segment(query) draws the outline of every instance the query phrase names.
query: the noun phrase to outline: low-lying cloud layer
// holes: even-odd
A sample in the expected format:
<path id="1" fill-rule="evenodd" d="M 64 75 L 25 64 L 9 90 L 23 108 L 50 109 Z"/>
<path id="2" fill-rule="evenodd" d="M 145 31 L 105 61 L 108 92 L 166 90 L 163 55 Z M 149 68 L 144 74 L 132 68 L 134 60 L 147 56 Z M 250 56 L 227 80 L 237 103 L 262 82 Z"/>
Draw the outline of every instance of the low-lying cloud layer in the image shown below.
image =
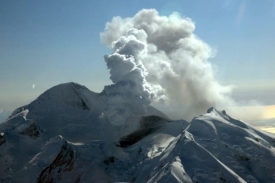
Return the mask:
<path id="1" fill-rule="evenodd" d="M 111 22 L 106 23 L 105 31 L 101 33 L 101 39 L 104 44 L 113 49 L 114 53 L 104 57 L 111 74 L 110 78 L 114 84 L 105 87 L 108 105 L 106 111 L 106 115 L 115 120 L 113 124 L 123 124 L 131 112 L 138 115 L 142 115 L 146 110 L 146 106 L 151 104 L 160 109 L 172 118 L 181 118 L 189 120 L 199 114 L 205 113 L 208 108 L 213 106 L 218 107 L 231 106 L 235 103 L 231 97 L 232 87 L 219 84 L 215 78 L 213 68 L 208 59 L 212 57 L 213 53 L 210 47 L 194 34 L 195 24 L 190 18 L 182 17 L 179 13 L 174 13 L 169 16 L 160 16 L 156 10 L 152 9 L 143 9 L 134 16 L 129 18 L 114 17 Z M 116 110 L 114 106 L 119 106 Z"/>

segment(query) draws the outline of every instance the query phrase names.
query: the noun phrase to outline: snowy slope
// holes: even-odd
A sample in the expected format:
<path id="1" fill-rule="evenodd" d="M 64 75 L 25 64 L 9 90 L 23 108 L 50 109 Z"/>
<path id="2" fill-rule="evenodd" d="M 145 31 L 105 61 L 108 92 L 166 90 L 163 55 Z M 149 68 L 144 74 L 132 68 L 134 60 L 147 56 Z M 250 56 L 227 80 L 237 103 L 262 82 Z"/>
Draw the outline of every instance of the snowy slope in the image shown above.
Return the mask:
<path id="1" fill-rule="evenodd" d="M 197 182 L 201 183 L 226 182 L 275 182 L 275 137 L 258 130 L 246 123 L 232 118 L 223 111 L 219 111 L 211 107 L 206 114 L 196 117 L 190 122 L 182 120 L 174 121 L 169 120 L 164 114 L 150 106 L 145 117 L 138 118 L 134 115 L 130 116 L 128 120 L 130 125 L 120 128 L 112 125 L 104 115 L 104 110 L 106 106 L 106 98 L 104 92 L 99 94 L 90 91 L 85 87 L 75 83 L 67 83 L 53 87 L 44 93 L 31 103 L 15 110 L 6 122 L 0 123 L 0 182 L 81 182 Z"/>

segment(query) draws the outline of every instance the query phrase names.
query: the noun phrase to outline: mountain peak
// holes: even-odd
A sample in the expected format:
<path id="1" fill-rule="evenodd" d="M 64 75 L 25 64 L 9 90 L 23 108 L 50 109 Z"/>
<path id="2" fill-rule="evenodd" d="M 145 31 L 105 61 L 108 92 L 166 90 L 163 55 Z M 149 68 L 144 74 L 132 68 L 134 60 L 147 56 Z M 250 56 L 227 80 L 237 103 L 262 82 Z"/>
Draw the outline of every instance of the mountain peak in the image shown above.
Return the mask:
<path id="1" fill-rule="evenodd" d="M 76 102 L 77 98 L 81 98 L 82 91 L 83 92 L 85 92 L 90 91 L 84 86 L 80 85 L 76 83 L 71 82 L 69 83 L 60 84 L 51 88 L 42 94 L 38 97 L 38 100 L 42 101 L 53 100 L 61 102 L 67 103 L 69 105 L 71 104 L 72 106 Z"/>
<path id="2" fill-rule="evenodd" d="M 216 107 L 212 107 L 208 109 L 207 112 L 208 113 L 213 113 L 211 112 L 216 113 L 223 115 L 226 115 L 226 111 L 224 110 L 220 111 L 215 108 Z"/>
<path id="3" fill-rule="evenodd" d="M 210 113 L 214 111 L 217 111 L 216 108 L 212 107 L 208 109 L 207 112 L 208 113 Z"/>

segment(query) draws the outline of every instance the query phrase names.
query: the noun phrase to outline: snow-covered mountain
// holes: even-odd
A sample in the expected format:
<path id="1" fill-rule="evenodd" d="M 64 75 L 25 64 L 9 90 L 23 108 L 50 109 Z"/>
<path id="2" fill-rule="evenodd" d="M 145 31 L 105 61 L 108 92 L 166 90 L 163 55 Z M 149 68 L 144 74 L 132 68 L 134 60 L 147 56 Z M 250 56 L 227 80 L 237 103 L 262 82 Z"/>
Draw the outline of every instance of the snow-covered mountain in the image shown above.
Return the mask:
<path id="1" fill-rule="evenodd" d="M 127 124 L 122 127 L 113 126 L 104 113 L 106 105 L 106 97 L 104 92 L 98 94 L 90 91 L 86 87 L 73 83 L 66 83 L 51 88 L 29 104 L 16 109 L 6 121 L 0 124 L 0 182 L 18 182 L 22 183 L 43 182 L 156 182 L 182 182 L 207 183 L 220 182 L 224 183 L 247 182 L 259 183 L 268 182 L 275 182 L 275 137 L 259 130 L 242 121 L 236 120 L 231 117 L 224 111 L 219 111 L 214 108 L 210 108 L 207 113 L 196 117 L 190 122 L 183 120 L 170 120 L 162 113 L 153 107 L 149 107 L 147 114 L 141 117 L 129 116 Z"/>

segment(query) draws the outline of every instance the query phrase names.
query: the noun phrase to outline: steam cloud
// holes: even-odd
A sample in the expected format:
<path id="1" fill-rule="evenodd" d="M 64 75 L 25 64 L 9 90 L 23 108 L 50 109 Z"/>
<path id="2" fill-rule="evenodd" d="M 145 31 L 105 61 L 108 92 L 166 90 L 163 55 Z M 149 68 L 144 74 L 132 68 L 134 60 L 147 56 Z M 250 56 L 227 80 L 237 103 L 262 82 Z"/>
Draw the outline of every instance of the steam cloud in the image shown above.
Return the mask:
<path id="1" fill-rule="evenodd" d="M 232 87 L 220 85 L 215 79 L 212 64 L 207 60 L 213 56 L 211 48 L 194 34 L 195 24 L 191 19 L 183 17 L 177 13 L 173 13 L 169 16 L 160 16 L 156 10 L 152 9 L 143 9 L 137 13 L 134 17 L 128 18 L 114 17 L 111 22 L 106 23 L 105 31 L 100 34 L 103 43 L 114 50 L 114 53 L 104 57 L 111 74 L 110 78 L 114 84 L 105 87 L 108 105 L 106 110 L 106 114 L 113 122 L 111 123 L 119 125 L 124 123 L 131 112 L 138 115 L 142 115 L 146 110 L 146 106 L 151 104 L 165 112 L 171 118 L 181 118 L 189 120 L 195 116 L 204 113 L 210 106 L 229 106 L 235 102 L 230 98 Z"/>

